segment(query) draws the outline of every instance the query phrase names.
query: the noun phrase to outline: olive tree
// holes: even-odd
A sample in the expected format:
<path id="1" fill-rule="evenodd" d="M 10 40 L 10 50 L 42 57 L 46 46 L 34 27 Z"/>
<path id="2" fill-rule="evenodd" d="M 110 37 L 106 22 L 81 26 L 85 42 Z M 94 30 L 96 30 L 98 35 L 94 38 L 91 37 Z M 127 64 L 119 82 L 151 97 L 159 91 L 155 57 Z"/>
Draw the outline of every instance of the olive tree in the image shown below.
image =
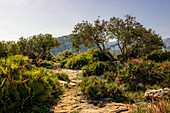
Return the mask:
<path id="1" fill-rule="evenodd" d="M 107 30 L 107 22 L 103 20 L 104 21 L 100 21 L 98 18 L 95 22 L 94 20 L 94 24 L 92 24 L 87 21 L 82 21 L 82 23 L 78 23 L 74 28 L 74 29 L 70 35 L 70 36 L 72 39 L 72 43 L 73 47 L 77 48 L 78 49 L 79 49 L 81 45 L 82 45 L 89 48 L 94 47 L 96 44 L 97 46 L 100 50 L 102 52 L 111 60 L 113 60 L 113 57 L 109 52 L 105 46 L 105 43 L 109 41 L 108 40 L 107 35 L 108 37 Z"/>
<path id="2" fill-rule="evenodd" d="M 49 54 L 51 49 L 57 47 L 61 46 L 60 45 L 60 42 L 50 34 L 37 34 L 39 35 L 34 35 L 29 37 L 29 38 L 26 39 L 26 38 L 21 37 L 19 41 L 17 42 L 19 46 L 21 51 L 20 52 L 21 54 L 31 56 L 29 57 L 34 58 L 38 57 L 44 59 L 49 56 L 47 55 Z"/>
<path id="3" fill-rule="evenodd" d="M 151 29 L 148 29 L 148 30 L 144 27 L 140 23 L 136 21 L 136 17 L 133 17 L 129 15 L 127 15 L 126 14 L 125 19 L 122 19 L 114 17 L 109 20 L 108 23 L 109 38 L 112 39 L 116 39 L 117 41 L 117 43 L 113 45 L 113 47 L 117 45 L 119 48 L 121 53 L 124 58 L 124 60 L 128 60 L 126 59 L 130 57 L 137 58 L 138 58 L 156 49 L 162 49 L 163 45 L 162 38 Z"/>
<path id="4" fill-rule="evenodd" d="M 72 46 L 78 49 L 80 48 L 80 44 L 90 48 L 95 46 L 96 44 L 102 53 L 103 52 L 110 60 L 113 60 L 113 58 L 109 51 L 108 52 L 109 48 L 106 48 L 105 45 L 110 39 L 116 39 L 117 43 L 112 45 L 111 47 L 113 47 L 118 46 L 123 57 L 125 61 L 126 60 L 130 57 L 137 58 L 142 56 L 156 49 L 161 49 L 163 46 L 162 40 L 161 36 L 160 36 L 150 29 L 146 29 L 143 25 L 136 21 L 136 17 L 133 17 L 129 15 L 127 15 L 122 19 L 114 17 L 112 18 L 108 21 L 103 20 L 101 21 L 98 19 L 92 24 L 87 21 L 82 21 L 82 23 L 77 23 L 79 24 L 75 25 L 74 29 L 70 35 L 72 39 Z"/>

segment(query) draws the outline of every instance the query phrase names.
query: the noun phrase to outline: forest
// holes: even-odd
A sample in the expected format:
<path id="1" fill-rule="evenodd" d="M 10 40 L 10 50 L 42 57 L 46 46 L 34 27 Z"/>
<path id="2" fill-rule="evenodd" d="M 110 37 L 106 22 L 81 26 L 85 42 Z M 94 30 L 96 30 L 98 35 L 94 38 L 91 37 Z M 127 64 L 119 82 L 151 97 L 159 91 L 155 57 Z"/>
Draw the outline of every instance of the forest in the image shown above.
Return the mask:
<path id="1" fill-rule="evenodd" d="M 170 112 L 170 99 L 169 101 L 170 93 L 170 51 L 167 50 L 162 38 L 159 34 L 156 34 L 154 30 L 143 27 L 136 19 L 137 18 L 127 15 L 123 18 L 114 17 L 107 20 L 101 20 L 98 17 L 92 24 L 87 21 L 83 21 L 75 25 L 73 30 L 69 37 L 65 36 L 58 38 L 53 37 L 52 34 L 40 34 L 31 36 L 26 38 L 22 37 L 16 42 L 14 41 L 1 41 L 0 44 L 0 112 L 5 113 L 41 113 L 52 112 L 50 109 L 56 99 L 62 100 L 62 95 L 72 87 L 66 86 L 61 84 L 61 80 L 71 85 L 72 81 L 67 73 L 55 73 L 54 71 L 63 69 L 80 70 L 83 72 L 75 76 L 75 80 L 81 80 L 76 84 L 77 90 L 81 92 L 81 98 L 90 101 L 97 101 L 96 105 L 99 109 L 105 106 L 103 98 L 110 98 L 111 102 L 126 103 L 124 104 L 134 105 L 134 108 L 126 110 L 133 113 L 166 113 Z M 72 113 L 79 113 L 79 110 L 73 110 Z M 112 51 L 119 49 L 119 52 L 114 52 Z M 115 42 L 111 42 L 114 38 Z M 61 45 L 64 41 L 65 45 Z M 108 42 L 110 46 L 106 46 Z M 77 101 L 81 104 L 81 100 Z"/>

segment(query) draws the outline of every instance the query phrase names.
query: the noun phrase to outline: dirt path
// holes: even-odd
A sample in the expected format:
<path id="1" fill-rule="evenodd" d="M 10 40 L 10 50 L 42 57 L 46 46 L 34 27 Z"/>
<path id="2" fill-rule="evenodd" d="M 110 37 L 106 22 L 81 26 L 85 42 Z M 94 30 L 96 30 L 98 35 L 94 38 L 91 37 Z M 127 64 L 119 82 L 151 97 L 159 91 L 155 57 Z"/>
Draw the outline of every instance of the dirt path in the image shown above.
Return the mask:
<path id="1" fill-rule="evenodd" d="M 53 71 L 55 73 L 64 73 L 68 74 L 69 77 L 71 81 L 68 85 L 68 87 L 69 87 L 67 91 L 65 91 L 60 100 L 55 100 L 56 105 L 54 105 L 52 106 L 50 111 L 52 111 L 55 113 L 129 113 L 129 106 L 128 104 L 118 103 L 112 102 L 110 98 L 105 98 L 101 101 L 94 101 L 88 100 L 83 98 L 80 91 L 79 92 L 80 87 L 76 85 L 79 84 L 77 83 L 82 81 L 80 80 L 76 80 L 77 76 L 77 75 L 81 73 L 81 71 L 77 70 L 76 71 L 65 69 L 59 69 L 55 70 L 50 70 Z"/>

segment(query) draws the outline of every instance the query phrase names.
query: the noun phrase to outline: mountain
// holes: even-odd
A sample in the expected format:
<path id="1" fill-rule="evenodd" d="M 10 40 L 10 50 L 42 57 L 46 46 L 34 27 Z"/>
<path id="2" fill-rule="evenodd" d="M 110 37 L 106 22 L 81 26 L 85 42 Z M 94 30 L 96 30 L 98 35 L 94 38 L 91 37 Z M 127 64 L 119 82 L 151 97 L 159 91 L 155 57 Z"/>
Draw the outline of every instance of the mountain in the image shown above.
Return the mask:
<path id="1" fill-rule="evenodd" d="M 163 38 L 163 42 L 166 47 L 166 50 L 170 50 L 170 38 L 165 38 L 164 40 Z"/>
<path id="2" fill-rule="evenodd" d="M 61 45 L 60 48 L 55 48 L 51 50 L 53 55 L 55 56 L 60 52 L 67 50 L 75 51 L 74 50 L 76 49 L 72 47 L 71 38 L 70 39 L 68 35 L 65 36 L 60 37 L 56 38 L 60 41 Z M 165 44 L 166 48 L 166 50 L 170 50 L 170 38 L 165 38 L 167 39 L 163 39 L 163 43 Z M 75 53 L 79 53 L 86 52 L 90 49 L 89 48 L 82 46 L 81 45 L 81 49 L 77 52 Z M 118 46 L 115 46 L 115 48 L 110 50 L 111 53 L 117 53 L 115 54 L 119 53 L 119 49 Z M 105 44 L 107 46 L 105 47 L 110 47 L 112 45 L 116 43 L 116 41 L 111 41 L 113 42 L 109 42 Z M 97 46 L 94 48 L 97 49 Z"/>
<path id="3" fill-rule="evenodd" d="M 57 48 L 51 49 L 53 55 L 55 56 L 60 52 L 64 52 L 62 51 L 69 50 L 74 51 L 75 49 L 76 48 L 72 47 L 71 38 L 70 39 L 68 35 L 60 37 L 56 38 L 60 41 L 61 45 L 60 48 Z M 74 53 L 79 53 L 86 52 L 90 49 L 88 48 L 83 46 L 79 47 L 82 48 L 78 51 Z M 96 49 L 98 48 L 96 47 L 95 47 Z"/>

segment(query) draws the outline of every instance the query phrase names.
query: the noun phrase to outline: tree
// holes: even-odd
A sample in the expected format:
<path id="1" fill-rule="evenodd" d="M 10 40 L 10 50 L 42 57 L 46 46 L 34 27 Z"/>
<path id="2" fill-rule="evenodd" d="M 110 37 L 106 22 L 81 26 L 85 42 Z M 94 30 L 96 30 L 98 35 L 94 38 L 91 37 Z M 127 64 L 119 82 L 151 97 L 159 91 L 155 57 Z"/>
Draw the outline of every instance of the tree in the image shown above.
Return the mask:
<path id="1" fill-rule="evenodd" d="M 61 46 L 60 45 L 60 42 L 50 34 L 44 34 L 46 35 L 40 34 L 39 35 L 35 35 L 31 36 L 30 37 L 26 39 L 22 37 L 21 37 L 19 41 L 17 42 L 19 46 L 21 51 L 20 52 L 21 54 L 29 56 L 34 59 L 38 57 L 39 58 L 45 59 L 47 58 L 49 54 L 51 49 L 57 47 Z"/>
<path id="2" fill-rule="evenodd" d="M 9 51 L 9 55 L 15 55 L 19 54 L 20 50 L 19 45 L 14 41 L 10 41 L 9 44 L 9 49 L 8 47 Z"/>
<path id="3" fill-rule="evenodd" d="M 131 58 L 137 58 L 142 56 L 156 49 L 161 49 L 163 45 L 162 40 L 160 36 L 150 29 L 147 30 L 143 25 L 136 21 L 136 17 L 133 17 L 129 15 L 125 15 L 125 19 L 115 18 L 117 17 L 110 18 L 109 22 L 104 20 L 101 21 L 98 19 L 92 24 L 87 21 L 82 21 L 82 23 L 78 23 L 74 28 L 74 29 L 70 35 L 72 39 L 72 43 L 73 47 L 78 48 L 78 50 L 81 44 L 90 48 L 95 46 L 93 45 L 97 45 L 100 50 L 101 51 L 111 60 L 113 60 L 113 58 L 109 51 L 108 52 L 109 48 L 106 48 L 105 45 L 110 39 L 116 39 L 117 43 L 111 46 L 112 47 L 118 46 L 123 57 L 125 61 L 126 60 L 130 57 Z"/>
<path id="4" fill-rule="evenodd" d="M 90 23 L 87 21 L 82 21 L 82 23 L 78 23 L 74 28 L 74 29 L 70 35 L 70 36 L 72 39 L 72 43 L 73 47 L 77 48 L 78 49 L 79 49 L 81 45 L 82 45 L 89 48 L 94 47 L 96 44 L 102 53 L 103 52 L 110 60 L 113 60 L 113 56 L 109 52 L 105 46 L 105 43 L 108 42 L 107 35 L 108 37 L 107 30 L 107 22 L 103 20 L 103 21 L 99 22 L 101 21 L 98 19 L 94 22 L 94 25 Z"/>
<path id="5" fill-rule="evenodd" d="M 136 21 L 136 17 L 133 17 L 129 15 L 127 15 L 126 14 L 125 19 L 122 19 L 114 17 L 110 19 L 107 26 L 108 26 L 109 36 L 110 39 L 116 39 L 117 41 L 117 43 L 111 47 L 118 45 L 119 48 L 124 58 L 124 60 L 127 60 L 127 58 L 138 58 L 156 49 L 162 49 L 163 43 L 162 38 L 151 29 L 148 29 L 148 30 L 144 27 L 140 23 Z"/>
<path id="6" fill-rule="evenodd" d="M 8 45 L 9 44 L 5 43 L 5 41 L 0 41 L 0 59 L 2 57 L 6 57 L 8 53 Z"/>

